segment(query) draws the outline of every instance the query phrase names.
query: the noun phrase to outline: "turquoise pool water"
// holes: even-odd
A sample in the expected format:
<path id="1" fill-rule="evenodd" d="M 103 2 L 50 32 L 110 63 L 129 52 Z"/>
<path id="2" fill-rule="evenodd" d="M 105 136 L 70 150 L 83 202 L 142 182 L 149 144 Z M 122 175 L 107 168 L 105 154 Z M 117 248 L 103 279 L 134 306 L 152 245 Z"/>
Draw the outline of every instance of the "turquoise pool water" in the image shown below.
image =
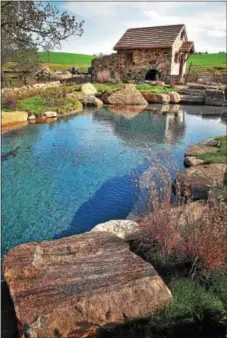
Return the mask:
<path id="1" fill-rule="evenodd" d="M 114 113 L 106 108 L 99 110 L 88 111 L 84 114 L 58 121 L 51 124 L 32 125 L 6 134 L 2 137 L 2 250 L 4 254 L 15 245 L 31 241 L 50 239 L 56 236 L 64 236 L 89 230 L 96 224 L 113 219 L 125 219 L 136 203 L 138 212 L 143 212 L 143 199 L 145 195 L 136 187 L 135 180 L 139 180 L 141 175 L 156 160 L 170 164 L 176 161 L 180 170 L 183 170 L 183 162 L 184 152 L 188 145 L 199 141 L 207 137 L 226 134 L 226 126 L 220 119 L 204 114 L 212 113 L 213 108 L 184 106 L 180 108 L 178 116 L 160 114 L 158 105 L 156 113 L 148 112 L 129 115 L 122 113 Z M 172 169 L 173 179 L 175 173 Z"/>

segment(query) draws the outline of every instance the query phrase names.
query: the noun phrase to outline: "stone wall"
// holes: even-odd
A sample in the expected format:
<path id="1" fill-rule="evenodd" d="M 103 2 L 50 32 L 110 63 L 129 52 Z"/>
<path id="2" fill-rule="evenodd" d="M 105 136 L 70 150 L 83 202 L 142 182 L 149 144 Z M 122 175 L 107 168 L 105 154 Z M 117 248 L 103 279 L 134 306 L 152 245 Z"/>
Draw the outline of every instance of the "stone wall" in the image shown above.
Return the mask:
<path id="1" fill-rule="evenodd" d="M 97 72 L 105 70 L 109 70 L 111 77 L 115 79 L 115 74 L 118 73 L 122 81 L 127 80 L 134 80 L 138 82 L 145 80 L 146 73 L 151 66 L 159 65 L 159 68 L 162 72 L 162 80 L 166 81 L 170 79 L 171 63 L 172 53 L 171 49 L 156 49 L 152 50 L 146 49 L 139 50 L 129 51 L 126 50 L 111 54 L 97 59 L 92 61 L 93 71 L 93 81 L 96 82 L 97 80 Z M 128 54 L 131 53 L 131 60 L 128 59 Z"/>
<path id="2" fill-rule="evenodd" d="M 204 81 L 205 82 L 212 82 L 224 84 L 227 84 L 227 75 L 223 73 L 224 74 L 216 74 L 210 75 L 206 73 L 199 72 L 195 74 L 192 74 L 194 73 L 189 74 L 187 82 L 196 83 L 200 80 Z"/>
<path id="3" fill-rule="evenodd" d="M 218 106 L 227 106 L 227 100 L 225 98 L 225 94 L 224 90 L 220 90 L 206 89 L 205 94 L 205 104 L 209 105 Z"/>

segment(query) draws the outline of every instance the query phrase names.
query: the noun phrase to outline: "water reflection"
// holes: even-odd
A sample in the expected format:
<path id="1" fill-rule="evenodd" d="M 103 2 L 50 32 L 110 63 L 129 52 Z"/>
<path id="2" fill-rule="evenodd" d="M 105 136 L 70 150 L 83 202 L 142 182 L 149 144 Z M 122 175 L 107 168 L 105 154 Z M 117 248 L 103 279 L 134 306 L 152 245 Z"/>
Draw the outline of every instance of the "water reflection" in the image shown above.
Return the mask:
<path id="1" fill-rule="evenodd" d="M 130 144 L 137 147 L 144 147 L 146 143 L 152 142 L 159 143 L 167 142 L 168 143 L 173 143 L 178 141 L 183 138 L 186 130 L 185 112 L 181 110 L 179 105 L 162 105 L 158 106 L 150 106 L 144 110 L 142 107 L 129 107 L 127 110 L 121 106 L 108 107 L 108 109 L 97 110 L 93 115 L 93 120 L 99 122 L 108 122 L 112 127 L 115 133 L 123 140 Z M 142 109 L 144 113 L 141 113 Z"/>

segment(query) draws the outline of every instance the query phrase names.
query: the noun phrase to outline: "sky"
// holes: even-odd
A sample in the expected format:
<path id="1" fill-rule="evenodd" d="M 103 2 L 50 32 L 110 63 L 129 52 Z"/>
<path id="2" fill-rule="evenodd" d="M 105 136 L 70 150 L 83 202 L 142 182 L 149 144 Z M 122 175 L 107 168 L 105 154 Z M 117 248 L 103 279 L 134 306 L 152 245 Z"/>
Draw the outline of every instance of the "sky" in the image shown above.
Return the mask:
<path id="1" fill-rule="evenodd" d="M 128 28 L 143 27 L 174 24 L 185 24 L 188 35 L 188 39 L 194 41 L 196 51 L 208 51 L 209 53 L 222 51 L 226 51 L 226 3 L 217 1 L 210 2 L 206 1 L 202 2 L 194 0 L 189 2 L 183 1 L 169 2 L 139 1 L 135 2 L 125 1 L 112 2 L 110 1 L 102 2 L 92 1 L 88 2 L 80 1 L 63 1 L 56 3 L 60 10 L 64 10 L 73 15 L 80 20 L 85 20 L 84 27 L 84 32 L 81 37 L 73 36 L 63 42 L 61 51 L 75 53 L 92 54 L 96 54 L 100 53 L 109 54 L 113 52 L 113 47 Z"/>

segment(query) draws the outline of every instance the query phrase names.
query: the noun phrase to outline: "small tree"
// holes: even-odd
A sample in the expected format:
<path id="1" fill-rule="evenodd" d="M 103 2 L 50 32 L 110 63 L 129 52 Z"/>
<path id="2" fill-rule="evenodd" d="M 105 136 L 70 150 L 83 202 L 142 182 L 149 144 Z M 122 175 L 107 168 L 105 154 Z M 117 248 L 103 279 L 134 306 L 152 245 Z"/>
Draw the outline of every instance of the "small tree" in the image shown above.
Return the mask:
<path id="1" fill-rule="evenodd" d="M 53 51 L 54 47 L 53 43 L 51 41 L 47 41 L 44 47 L 43 48 L 43 49 L 46 53 L 47 51 L 48 63 L 50 63 L 50 52 Z"/>
<path id="2" fill-rule="evenodd" d="M 50 44 L 56 48 L 60 48 L 62 41 L 73 35 L 77 35 L 81 36 L 83 32 L 83 25 L 84 21 L 77 21 L 75 16 L 71 16 L 66 12 L 60 12 L 56 7 L 49 3 L 30 1 L 1 1 L 1 18 L 2 40 L 2 62 L 11 61 L 11 55 L 14 51 L 18 52 L 18 43 L 23 51 L 30 49 L 34 49 L 35 46 L 44 48 Z"/>

